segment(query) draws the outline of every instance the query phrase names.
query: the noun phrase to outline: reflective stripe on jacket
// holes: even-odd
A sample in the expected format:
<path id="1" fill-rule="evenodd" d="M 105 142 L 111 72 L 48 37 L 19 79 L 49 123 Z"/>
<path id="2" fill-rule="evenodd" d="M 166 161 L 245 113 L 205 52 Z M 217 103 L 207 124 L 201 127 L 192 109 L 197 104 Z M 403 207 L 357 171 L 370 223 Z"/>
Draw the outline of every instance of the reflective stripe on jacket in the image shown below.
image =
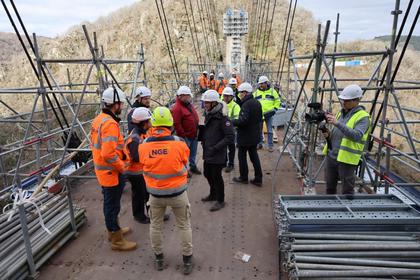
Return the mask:
<path id="1" fill-rule="evenodd" d="M 124 152 L 123 153 L 124 144 L 123 137 L 120 131 L 119 124 L 111 113 L 104 110 L 93 120 L 90 138 L 92 143 L 91 147 L 93 158 L 95 173 L 100 185 L 104 187 L 110 187 L 118 185 L 118 176 L 125 171 Z"/>
<path id="2" fill-rule="evenodd" d="M 158 196 L 172 196 L 180 194 L 187 189 L 187 165 L 190 152 L 188 147 L 182 139 L 176 136 L 172 136 L 170 129 L 159 127 L 158 128 L 152 128 L 149 138 L 148 136 L 139 147 L 139 159 L 148 192 L 153 195 Z"/>

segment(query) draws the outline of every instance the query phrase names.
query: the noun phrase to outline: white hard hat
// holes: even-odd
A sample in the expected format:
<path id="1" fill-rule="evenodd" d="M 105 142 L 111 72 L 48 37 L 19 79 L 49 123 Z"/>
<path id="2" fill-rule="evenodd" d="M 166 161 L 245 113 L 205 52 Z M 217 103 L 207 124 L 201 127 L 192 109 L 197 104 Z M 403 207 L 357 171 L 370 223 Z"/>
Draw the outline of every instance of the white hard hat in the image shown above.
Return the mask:
<path id="1" fill-rule="evenodd" d="M 105 89 L 102 95 L 102 101 L 105 103 L 109 104 L 113 104 L 117 102 L 122 102 L 123 104 L 126 100 L 126 96 L 124 92 L 120 89 L 116 87 L 110 87 L 106 89 Z"/>
<path id="2" fill-rule="evenodd" d="M 178 90 L 177 91 L 177 96 L 182 95 L 190 95 L 191 97 L 193 96 L 191 90 L 188 86 L 180 86 Z"/>
<path id="3" fill-rule="evenodd" d="M 151 96 L 151 92 L 150 89 L 144 86 L 142 86 L 136 89 L 134 97 L 136 98 L 140 96 L 141 97 L 149 97 Z"/>
<path id="4" fill-rule="evenodd" d="M 340 92 L 339 99 L 346 100 L 350 100 L 358 98 L 361 98 L 363 93 L 362 89 L 358 85 L 354 84 L 346 87 Z"/>
<path id="5" fill-rule="evenodd" d="M 220 102 L 220 96 L 218 92 L 214 90 L 207 90 L 204 94 L 202 99 L 203 101 L 212 102 Z"/>
<path id="6" fill-rule="evenodd" d="M 253 88 L 252 88 L 251 84 L 250 84 L 246 82 L 243 83 L 242 82 L 238 88 L 238 91 L 241 92 L 245 91 L 249 93 L 252 93 L 253 92 Z"/>
<path id="7" fill-rule="evenodd" d="M 146 120 L 151 119 L 152 115 L 149 109 L 148 109 L 144 107 L 137 107 L 139 108 L 135 108 L 132 115 L 132 122 L 134 123 L 138 123 Z"/>
<path id="8" fill-rule="evenodd" d="M 208 73 L 205 69 L 202 73 L 207 75 Z"/>
<path id="9" fill-rule="evenodd" d="M 237 85 L 237 81 L 236 78 L 232 78 L 230 79 L 229 80 L 229 84 L 232 85 Z"/>
<path id="10" fill-rule="evenodd" d="M 221 71 L 218 75 L 218 78 L 224 78 L 224 75 Z"/>
<path id="11" fill-rule="evenodd" d="M 214 76 L 214 73 L 210 73 L 210 76 Z"/>
<path id="12" fill-rule="evenodd" d="M 265 82 L 269 82 L 269 78 L 268 80 L 267 76 L 260 76 L 258 82 L 258 84 L 265 83 Z"/>
<path id="13" fill-rule="evenodd" d="M 229 87 L 225 87 L 222 93 L 223 95 L 230 96 L 234 96 L 234 94 L 233 89 Z"/>

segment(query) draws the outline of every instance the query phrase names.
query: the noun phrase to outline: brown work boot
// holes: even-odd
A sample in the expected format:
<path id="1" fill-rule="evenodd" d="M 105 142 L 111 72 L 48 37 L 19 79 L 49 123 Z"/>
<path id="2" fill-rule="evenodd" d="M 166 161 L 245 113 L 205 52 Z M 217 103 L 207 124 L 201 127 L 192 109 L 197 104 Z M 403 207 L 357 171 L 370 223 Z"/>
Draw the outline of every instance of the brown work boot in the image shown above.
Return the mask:
<path id="1" fill-rule="evenodd" d="M 120 229 L 122 233 L 122 235 L 125 235 L 131 232 L 131 228 L 127 227 L 124 227 Z M 113 232 L 108 231 L 108 241 L 111 241 L 111 233 Z"/>
<path id="2" fill-rule="evenodd" d="M 111 248 L 112 250 L 127 251 L 134 250 L 137 246 L 137 244 L 138 243 L 125 240 L 122 235 L 122 231 L 120 228 L 120 230 L 113 232 L 111 232 Z"/>

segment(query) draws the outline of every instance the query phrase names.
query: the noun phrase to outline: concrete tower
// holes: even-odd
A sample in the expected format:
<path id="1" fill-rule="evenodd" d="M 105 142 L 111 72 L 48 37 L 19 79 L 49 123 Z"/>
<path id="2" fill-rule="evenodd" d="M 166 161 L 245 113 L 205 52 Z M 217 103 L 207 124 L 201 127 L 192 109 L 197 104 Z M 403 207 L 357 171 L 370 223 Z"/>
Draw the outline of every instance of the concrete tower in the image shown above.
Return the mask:
<path id="1" fill-rule="evenodd" d="M 248 15 L 246 11 L 240 10 L 234 10 L 228 9 L 224 15 L 223 20 L 223 25 L 224 35 L 226 38 L 226 63 L 228 68 L 230 68 L 230 72 L 234 68 L 239 70 L 241 65 L 245 65 L 246 52 L 244 36 L 248 33 Z"/>

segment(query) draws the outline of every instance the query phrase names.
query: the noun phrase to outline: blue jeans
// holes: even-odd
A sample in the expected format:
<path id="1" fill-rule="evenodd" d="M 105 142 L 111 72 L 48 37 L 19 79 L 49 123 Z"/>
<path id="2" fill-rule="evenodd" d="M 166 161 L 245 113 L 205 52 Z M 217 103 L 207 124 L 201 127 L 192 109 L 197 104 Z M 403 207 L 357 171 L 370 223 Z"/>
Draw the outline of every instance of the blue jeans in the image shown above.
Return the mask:
<path id="1" fill-rule="evenodd" d="M 188 146 L 190 150 L 189 161 L 189 167 L 191 168 L 196 167 L 196 159 L 198 142 L 197 139 L 187 138 L 185 138 L 187 146 Z"/>
<path id="2" fill-rule="evenodd" d="M 268 147 L 273 147 L 273 129 L 272 125 L 273 117 L 269 117 L 271 118 L 267 118 L 264 120 L 266 124 L 267 130 L 267 139 Z M 263 123 L 261 126 L 261 132 L 259 145 L 263 143 Z"/>
<path id="3" fill-rule="evenodd" d="M 120 230 L 118 222 L 118 217 L 121 207 L 121 198 L 125 184 L 124 178 L 121 174 L 119 177 L 119 185 L 112 187 L 102 187 L 102 193 L 104 197 L 103 206 L 103 211 L 105 218 L 105 222 L 107 230 L 113 232 Z"/>

